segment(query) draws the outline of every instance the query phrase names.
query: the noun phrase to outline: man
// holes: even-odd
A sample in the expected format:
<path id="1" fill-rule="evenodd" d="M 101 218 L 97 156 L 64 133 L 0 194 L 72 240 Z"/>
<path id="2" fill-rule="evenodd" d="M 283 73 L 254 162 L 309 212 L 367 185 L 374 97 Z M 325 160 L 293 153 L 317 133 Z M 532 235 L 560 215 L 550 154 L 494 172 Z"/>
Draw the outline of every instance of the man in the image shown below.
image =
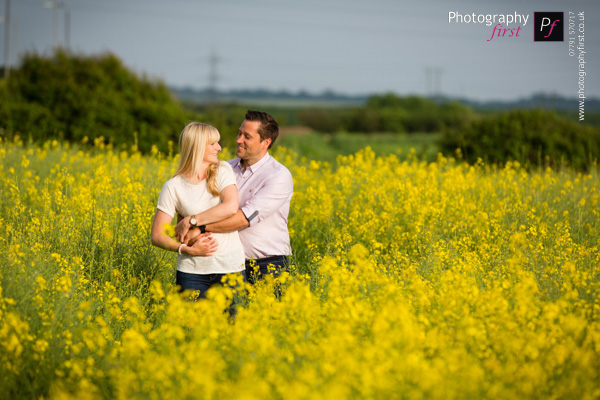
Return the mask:
<path id="1" fill-rule="evenodd" d="M 246 262 L 246 276 L 251 283 L 267 274 L 278 276 L 289 264 L 291 249 L 287 224 L 291 198 L 293 193 L 293 179 L 288 169 L 273 158 L 268 152 L 280 133 L 278 124 L 272 116 L 263 112 L 249 110 L 246 114 L 237 136 L 237 158 L 229 161 L 236 177 L 239 201 L 239 209 L 234 216 L 219 222 L 201 226 L 201 221 L 191 221 L 199 226 L 202 232 L 226 233 L 238 230 L 245 254 Z M 191 227 L 190 217 L 186 217 L 175 227 L 180 240 L 184 238 L 187 231 Z"/>

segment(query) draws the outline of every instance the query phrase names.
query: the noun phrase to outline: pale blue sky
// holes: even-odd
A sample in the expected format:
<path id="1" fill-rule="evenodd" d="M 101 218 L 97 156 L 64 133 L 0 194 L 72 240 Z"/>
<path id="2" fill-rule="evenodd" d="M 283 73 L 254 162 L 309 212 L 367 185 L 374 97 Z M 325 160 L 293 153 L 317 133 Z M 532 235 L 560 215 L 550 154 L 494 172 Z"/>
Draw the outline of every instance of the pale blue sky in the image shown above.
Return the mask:
<path id="1" fill-rule="evenodd" d="M 156 0 L 63 0 L 70 8 L 70 41 L 72 49 L 86 54 L 108 51 L 115 53 L 132 69 L 163 80 L 171 86 L 203 88 L 209 84 L 209 58 L 213 49 L 219 57 L 217 87 L 221 89 L 260 88 L 295 91 L 303 89 L 315 93 L 328 89 L 349 94 L 362 94 L 391 91 L 401 94 L 425 94 L 436 86 L 427 84 L 427 67 L 441 71 L 439 89 L 442 94 L 482 100 L 500 99 L 509 100 L 527 96 L 540 91 L 574 97 L 578 94 L 576 57 L 568 57 L 568 43 L 533 43 L 533 11 L 544 11 L 585 12 L 586 56 L 586 96 L 600 97 L 600 0 L 572 1 L 540 0 L 525 1 L 439 0 L 406 1 L 378 0 L 312 0 L 294 1 L 276 0 L 232 1 Z M 12 59 L 26 51 L 50 52 L 54 44 L 54 24 L 53 11 L 44 7 L 44 0 L 12 0 Z M 522 26 L 519 37 L 490 38 L 494 26 L 448 23 L 449 11 L 465 14 L 529 14 L 527 25 Z M 60 41 L 64 41 L 62 11 L 60 17 Z M 4 14 L 5 0 L 1 0 L 0 14 Z"/>

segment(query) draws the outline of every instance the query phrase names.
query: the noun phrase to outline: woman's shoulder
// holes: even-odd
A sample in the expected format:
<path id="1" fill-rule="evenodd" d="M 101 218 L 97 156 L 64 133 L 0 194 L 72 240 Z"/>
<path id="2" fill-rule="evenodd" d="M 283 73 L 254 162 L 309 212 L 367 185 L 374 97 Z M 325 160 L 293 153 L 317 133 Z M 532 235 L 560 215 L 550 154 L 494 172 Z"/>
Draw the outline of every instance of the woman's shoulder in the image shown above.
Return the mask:
<path id="1" fill-rule="evenodd" d="M 163 188 L 175 188 L 180 186 L 186 181 L 179 175 L 172 177 L 164 183 Z"/>
<path id="2" fill-rule="evenodd" d="M 233 173 L 233 169 L 230 164 L 226 161 L 219 161 L 218 168 L 219 173 L 223 174 L 228 173 Z"/>
<path id="3" fill-rule="evenodd" d="M 219 161 L 219 168 L 225 168 L 229 170 L 233 170 L 233 169 L 229 162 L 225 161 Z"/>
<path id="4" fill-rule="evenodd" d="M 181 175 L 176 175 L 172 177 L 164 184 L 172 185 L 176 185 L 186 181 L 184 177 Z"/>

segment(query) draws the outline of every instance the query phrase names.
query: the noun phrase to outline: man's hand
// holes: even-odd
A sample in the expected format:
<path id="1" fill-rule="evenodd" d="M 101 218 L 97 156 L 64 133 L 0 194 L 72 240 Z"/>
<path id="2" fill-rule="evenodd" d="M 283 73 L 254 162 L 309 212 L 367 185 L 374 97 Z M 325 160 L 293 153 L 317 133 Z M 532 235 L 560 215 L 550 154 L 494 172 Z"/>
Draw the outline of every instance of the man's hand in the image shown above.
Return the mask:
<path id="1" fill-rule="evenodd" d="M 214 254 L 218 248 L 218 244 L 216 240 L 211 235 L 208 231 L 207 233 L 201 234 L 193 238 L 191 238 L 187 244 L 187 246 L 183 247 L 182 252 L 186 252 L 184 253 L 197 256 L 210 256 Z"/>
<path id="2" fill-rule="evenodd" d="M 179 221 L 175 228 L 175 236 L 178 241 L 183 242 L 189 230 L 190 226 L 190 216 L 184 218 Z"/>
<path id="3" fill-rule="evenodd" d="M 194 235 L 189 234 L 185 239 L 187 240 L 183 243 L 185 243 L 189 246 L 193 246 L 195 242 L 204 238 L 207 237 L 211 236 L 212 232 L 206 232 L 202 234 L 197 231 L 188 231 L 188 233 L 193 232 L 198 232 L 196 233 L 198 234 Z"/>

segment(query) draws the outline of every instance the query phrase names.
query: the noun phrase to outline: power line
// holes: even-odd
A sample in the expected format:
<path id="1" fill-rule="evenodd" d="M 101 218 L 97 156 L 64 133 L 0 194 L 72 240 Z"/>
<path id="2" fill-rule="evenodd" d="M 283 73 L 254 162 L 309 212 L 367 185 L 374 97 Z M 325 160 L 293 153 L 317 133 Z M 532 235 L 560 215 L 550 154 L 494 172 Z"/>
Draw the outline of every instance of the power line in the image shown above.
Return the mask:
<path id="1" fill-rule="evenodd" d="M 200 18 L 207 23 L 223 23 L 234 24 L 247 23 L 247 16 L 212 14 L 203 13 L 199 14 L 187 12 L 185 8 L 177 8 L 166 11 L 153 10 L 146 7 L 142 8 L 124 7 L 120 4 L 118 9 L 102 3 L 84 4 L 78 3 L 72 6 L 78 11 L 116 15 L 129 15 L 137 17 L 147 17 L 163 19 L 171 19 L 179 21 L 186 19 L 196 21 Z M 311 22 L 306 20 L 284 19 L 270 20 L 268 25 L 258 25 L 253 28 L 270 29 L 277 26 L 286 28 L 305 29 L 317 29 L 330 31 L 347 32 L 361 35 L 365 33 L 380 34 L 415 34 L 415 28 L 404 28 L 398 25 L 391 27 L 358 25 L 351 23 L 345 23 L 343 18 L 335 21 Z M 429 35 L 437 37 L 438 33 L 423 27 L 418 29 L 420 36 Z M 46 2 L 50 3 L 61 0 L 46 0 Z M 24 3 L 21 5 L 34 7 L 30 4 Z M 339 12 L 335 14 L 339 16 Z"/>

